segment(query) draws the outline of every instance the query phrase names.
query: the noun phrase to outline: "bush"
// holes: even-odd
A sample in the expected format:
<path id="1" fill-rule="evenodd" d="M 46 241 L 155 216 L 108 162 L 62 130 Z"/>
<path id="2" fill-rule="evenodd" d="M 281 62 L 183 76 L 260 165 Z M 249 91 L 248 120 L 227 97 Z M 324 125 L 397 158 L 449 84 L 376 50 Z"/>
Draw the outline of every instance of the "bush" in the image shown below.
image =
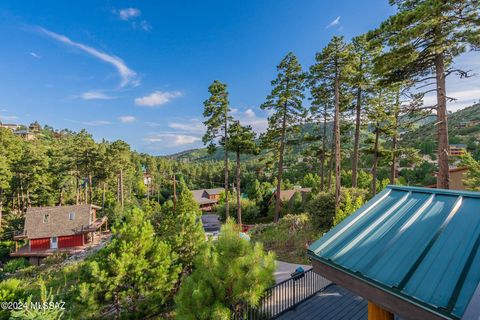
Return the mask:
<path id="1" fill-rule="evenodd" d="M 279 260 L 294 263 L 308 263 L 306 252 L 306 246 L 320 236 L 314 229 L 312 225 L 310 216 L 306 213 L 297 215 L 289 214 L 280 219 L 278 223 L 274 223 L 258 225 L 251 231 L 252 240 L 263 243 L 266 249 L 275 252 Z"/>
<path id="2" fill-rule="evenodd" d="M 256 222 L 260 216 L 260 211 L 259 207 L 254 203 L 256 202 L 246 199 L 241 199 L 242 217 L 242 222 L 247 224 Z M 236 199 L 229 200 L 229 207 L 231 217 L 236 217 L 237 203 Z M 222 220 L 226 220 L 225 204 L 219 204 L 215 210 L 217 214 L 219 214 Z"/>
<path id="3" fill-rule="evenodd" d="M 13 279 L 8 279 L 0 282 L 0 301 L 5 302 L 13 302 L 22 300 L 24 296 L 24 289 L 22 288 L 22 284 L 21 280 L 16 279 L 12 278 Z M 2 309 L 0 312 L 0 319 L 10 319 L 10 310 Z"/>
<path id="4" fill-rule="evenodd" d="M 2 262 L 2 263 L 6 261 L 10 258 L 10 254 L 11 250 L 15 247 L 13 241 L 0 241 L 0 262 Z"/>
<path id="5" fill-rule="evenodd" d="M 17 259 L 13 259 L 9 261 L 4 265 L 3 270 L 4 272 L 9 273 L 13 273 L 17 271 L 25 268 L 29 266 L 31 264 L 24 258 L 19 258 Z"/>

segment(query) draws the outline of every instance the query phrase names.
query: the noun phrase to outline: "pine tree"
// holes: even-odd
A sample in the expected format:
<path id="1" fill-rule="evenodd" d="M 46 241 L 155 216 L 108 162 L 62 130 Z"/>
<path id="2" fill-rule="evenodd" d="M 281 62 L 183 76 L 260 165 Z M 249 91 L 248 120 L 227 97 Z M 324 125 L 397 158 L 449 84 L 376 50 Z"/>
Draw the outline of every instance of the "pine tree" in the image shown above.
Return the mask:
<path id="1" fill-rule="evenodd" d="M 269 110 L 273 113 L 268 119 L 269 125 L 267 131 L 262 138 L 265 144 L 274 148 L 278 155 L 278 168 L 274 222 L 279 220 L 281 201 L 280 196 L 284 166 L 284 156 L 287 134 L 297 126 L 305 115 L 305 109 L 302 105 L 305 75 L 295 55 L 290 51 L 277 67 L 278 74 L 276 79 L 271 82 L 273 88 L 271 92 L 267 97 L 266 102 L 261 105 L 262 110 Z"/>
<path id="2" fill-rule="evenodd" d="M 121 226 L 114 230 L 114 236 L 110 244 L 102 250 L 87 264 L 85 282 L 81 284 L 79 299 L 97 316 L 102 305 L 108 305 L 110 310 L 103 310 L 99 312 L 112 312 L 116 318 L 124 316 L 139 318 L 158 313 L 168 300 L 172 298 L 172 292 L 176 285 L 180 269 L 174 262 L 176 258 L 175 254 L 171 252 L 169 245 L 157 238 L 150 222 L 140 209 L 135 209 L 125 216 L 125 221 Z"/>
<path id="3" fill-rule="evenodd" d="M 175 299 L 176 303 L 176 316 L 180 319 L 222 319 L 227 320 L 231 319 L 232 311 L 241 318 L 245 316 L 244 312 L 246 306 L 258 306 L 265 290 L 274 283 L 273 273 L 275 269 L 274 253 L 265 253 L 260 243 L 253 244 L 239 236 L 239 230 L 229 218 L 223 228 L 217 241 L 209 245 L 207 249 L 196 259 L 193 273 L 183 282 L 179 292 Z"/>
<path id="4" fill-rule="evenodd" d="M 397 6 L 399 12 L 384 22 L 379 29 L 371 33 L 371 37 L 382 39 L 391 50 L 383 55 L 377 65 L 387 82 L 398 82 L 412 79 L 421 88 L 428 88 L 423 93 L 435 92 L 437 97 L 436 105 L 423 107 L 436 110 L 437 118 L 438 170 L 437 188 L 449 188 L 449 175 L 448 154 L 449 150 L 447 116 L 447 104 L 446 79 L 449 75 L 456 73 L 463 77 L 469 75 L 464 71 L 453 67 L 453 60 L 459 55 L 472 48 L 480 47 L 480 19 L 478 13 L 480 9 L 480 2 L 476 0 L 390 0 L 391 4 Z"/>
<path id="5" fill-rule="evenodd" d="M 228 142 L 227 149 L 236 153 L 236 185 L 237 207 L 237 223 L 241 225 L 242 223 L 241 200 L 241 171 L 240 154 L 258 154 L 259 149 L 255 141 L 256 134 L 250 126 L 242 126 L 239 121 L 234 121 L 230 126 L 228 130 L 228 134 L 229 138 Z"/>
<path id="6" fill-rule="evenodd" d="M 341 110 L 342 112 L 349 103 L 350 97 L 348 94 L 346 86 L 350 80 L 349 76 L 352 72 L 351 68 L 352 62 L 351 46 L 346 44 L 342 37 L 335 36 L 323 50 L 316 55 L 316 64 L 310 68 L 311 77 L 315 84 L 319 85 L 323 84 L 329 89 L 331 102 L 334 107 L 334 133 L 333 131 L 334 141 L 333 145 L 335 156 L 335 205 L 337 211 L 340 203 L 341 181 L 341 159 L 340 140 L 341 136 L 340 123 Z"/>
<path id="7" fill-rule="evenodd" d="M 215 80 L 208 88 L 210 96 L 204 103 L 204 109 L 203 116 L 207 119 L 203 122 L 208 129 L 202 139 L 204 144 L 208 144 L 208 148 L 211 153 L 216 150 L 216 142 L 220 137 L 224 144 L 228 144 L 228 128 L 231 118 L 229 115 L 230 110 L 228 96 L 227 85 Z M 224 147 L 224 184 L 226 201 L 225 203 L 227 216 L 229 216 L 228 187 L 229 182 L 228 173 L 228 149 Z"/>

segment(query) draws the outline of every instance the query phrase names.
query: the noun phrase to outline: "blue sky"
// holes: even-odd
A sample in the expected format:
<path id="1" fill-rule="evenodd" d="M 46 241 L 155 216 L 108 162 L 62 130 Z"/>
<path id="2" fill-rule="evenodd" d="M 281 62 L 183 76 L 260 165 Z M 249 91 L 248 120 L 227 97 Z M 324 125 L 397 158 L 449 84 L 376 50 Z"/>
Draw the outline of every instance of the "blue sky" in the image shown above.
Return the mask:
<path id="1" fill-rule="evenodd" d="M 305 69 L 312 63 L 315 53 L 325 46 L 333 35 L 344 35 L 347 39 L 372 29 L 394 12 L 386 0 L 315 1 L 311 0 L 221 1 L 4 1 L 0 5 L 0 39 L 2 46 L 0 53 L 0 121 L 27 124 L 35 120 L 59 129 L 64 128 L 75 130 L 86 128 L 98 140 L 105 138 L 109 140 L 122 139 L 130 143 L 135 150 L 161 155 L 201 146 L 203 101 L 208 97 L 207 87 L 215 78 L 229 85 L 231 104 L 236 117 L 260 131 L 266 127 L 266 114 L 258 108 L 270 90 L 270 81 L 275 75 L 275 67 L 287 52 L 294 51 Z M 476 78 L 449 83 L 450 95 L 459 97 L 459 101 L 449 107 L 453 110 L 465 106 L 480 97 L 480 81 Z M 458 62 L 480 72 L 479 54 L 470 54 L 461 58 Z"/>

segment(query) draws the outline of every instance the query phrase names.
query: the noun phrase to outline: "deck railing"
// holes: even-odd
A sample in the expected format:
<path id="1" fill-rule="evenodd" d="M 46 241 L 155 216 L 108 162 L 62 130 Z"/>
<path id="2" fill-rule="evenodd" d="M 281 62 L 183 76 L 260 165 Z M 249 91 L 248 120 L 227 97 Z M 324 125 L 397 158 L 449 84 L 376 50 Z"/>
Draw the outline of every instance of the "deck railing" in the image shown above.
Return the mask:
<path id="1" fill-rule="evenodd" d="M 274 319 L 286 312 L 294 308 L 299 304 L 323 290 L 331 283 L 327 280 L 310 269 L 293 277 L 283 281 L 267 289 L 259 306 L 255 308 L 247 306 L 233 313 L 232 320 L 261 320 Z"/>

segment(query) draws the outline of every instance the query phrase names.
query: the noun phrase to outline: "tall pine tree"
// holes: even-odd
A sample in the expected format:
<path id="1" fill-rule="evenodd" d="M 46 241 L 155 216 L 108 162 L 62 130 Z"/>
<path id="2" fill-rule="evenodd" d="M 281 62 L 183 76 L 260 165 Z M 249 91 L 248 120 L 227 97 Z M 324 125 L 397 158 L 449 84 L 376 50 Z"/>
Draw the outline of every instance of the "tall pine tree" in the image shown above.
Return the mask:
<path id="1" fill-rule="evenodd" d="M 284 166 L 284 155 L 287 135 L 289 131 L 299 124 L 305 114 L 305 109 L 302 105 L 305 75 L 299 62 L 294 54 L 290 52 L 286 56 L 277 67 L 278 75 L 270 84 L 274 87 L 266 100 L 260 107 L 264 110 L 269 110 L 273 113 L 268 119 L 269 125 L 267 131 L 263 136 L 263 139 L 266 144 L 272 146 L 278 154 L 278 170 L 276 192 L 275 213 L 274 218 L 275 222 L 278 221 L 280 212 L 281 202 L 280 196 Z"/>

